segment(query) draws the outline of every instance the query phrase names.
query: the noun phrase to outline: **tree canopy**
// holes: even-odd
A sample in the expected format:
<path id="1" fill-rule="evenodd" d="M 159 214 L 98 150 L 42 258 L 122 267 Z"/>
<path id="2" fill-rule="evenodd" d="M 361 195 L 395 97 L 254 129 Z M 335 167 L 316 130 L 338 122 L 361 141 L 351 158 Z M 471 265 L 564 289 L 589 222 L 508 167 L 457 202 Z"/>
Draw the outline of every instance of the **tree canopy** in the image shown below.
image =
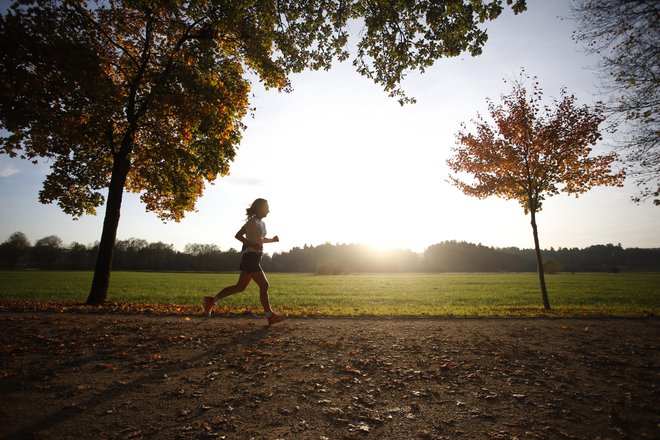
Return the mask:
<path id="1" fill-rule="evenodd" d="M 543 105 L 543 94 L 535 77 L 527 77 L 523 74 L 522 78 L 514 84 L 511 94 L 501 96 L 501 105 L 487 100 L 492 123 L 479 116 L 473 122 L 476 128 L 470 132 L 465 124 L 457 135 L 457 145 L 453 149 L 455 155 L 446 162 L 454 173 L 466 173 L 472 178 L 467 181 L 455 176 L 450 176 L 451 182 L 466 194 L 480 198 L 494 196 L 517 201 L 527 213 L 540 211 L 545 198 L 564 192 L 578 196 L 595 186 L 604 185 L 621 186 L 624 176 L 624 170 L 613 172 L 611 167 L 617 158 L 617 154 L 592 155 L 592 147 L 602 139 L 598 126 L 603 122 L 602 107 L 577 106 L 575 95 L 569 95 L 565 89 L 561 90 L 560 98 L 554 100 L 552 107 Z M 531 80 L 531 89 L 524 83 Z"/>
<path id="2" fill-rule="evenodd" d="M 25 5 L 14 5 L 0 20 L 2 62 L 1 67 L 0 123 L 11 135 L 0 138 L 1 151 L 33 160 L 46 157 L 54 162 L 39 197 L 43 203 L 57 202 L 66 213 L 76 216 L 95 212 L 106 200 L 102 191 L 109 186 L 114 158 L 129 149 L 131 157 L 126 189 L 140 194 L 147 208 L 166 220 L 180 220 L 201 194 L 206 183 L 228 173 L 244 128 L 241 121 L 249 110 L 249 71 L 271 88 L 290 90 L 289 73 L 308 69 L 329 69 L 333 61 L 348 59 L 348 20 L 363 20 L 363 30 L 353 62 L 359 72 L 373 79 L 393 96 L 409 101 L 398 85 L 407 71 L 427 68 L 439 57 L 457 55 L 464 51 L 479 55 L 486 40 L 486 32 L 477 24 L 497 17 L 502 11 L 502 1 L 441 2 L 329 1 L 148 1 L 126 0 L 94 3 L 81 1 L 47 1 Z M 525 1 L 517 1 L 512 6 L 516 12 L 524 10 Z"/>

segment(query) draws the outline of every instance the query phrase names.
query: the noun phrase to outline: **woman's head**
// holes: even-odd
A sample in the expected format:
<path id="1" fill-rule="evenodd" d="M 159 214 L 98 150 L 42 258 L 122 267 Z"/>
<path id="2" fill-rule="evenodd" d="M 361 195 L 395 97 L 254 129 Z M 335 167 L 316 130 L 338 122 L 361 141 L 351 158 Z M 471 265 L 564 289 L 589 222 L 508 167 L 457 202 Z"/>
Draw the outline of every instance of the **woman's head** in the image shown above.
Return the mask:
<path id="1" fill-rule="evenodd" d="M 254 217 L 261 218 L 265 217 L 269 212 L 269 208 L 267 200 L 259 198 L 254 201 L 250 207 L 246 209 L 246 217 L 250 218 Z"/>

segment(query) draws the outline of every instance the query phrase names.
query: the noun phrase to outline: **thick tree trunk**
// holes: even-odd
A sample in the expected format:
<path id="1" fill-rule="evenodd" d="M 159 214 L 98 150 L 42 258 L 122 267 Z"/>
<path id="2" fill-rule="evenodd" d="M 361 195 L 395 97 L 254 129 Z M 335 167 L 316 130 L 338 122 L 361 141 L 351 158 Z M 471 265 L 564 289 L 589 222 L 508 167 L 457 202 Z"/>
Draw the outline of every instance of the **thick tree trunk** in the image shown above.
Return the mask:
<path id="1" fill-rule="evenodd" d="M 544 271 L 542 258 L 541 254 L 536 221 L 535 214 L 536 214 L 534 210 L 531 210 L 531 223 L 533 231 L 534 240 L 536 257 L 537 261 L 537 267 L 540 283 L 541 289 L 544 308 L 547 310 L 551 309 L 546 287 L 544 275 Z"/>
<path id="2" fill-rule="evenodd" d="M 107 297 L 107 292 L 109 285 L 113 254 L 120 215 L 123 192 L 126 179 L 130 166 L 130 160 L 127 154 L 118 154 L 114 160 L 108 195 L 101 239 L 99 247 L 91 289 L 87 300 L 87 304 L 96 305 L 103 303 Z"/>

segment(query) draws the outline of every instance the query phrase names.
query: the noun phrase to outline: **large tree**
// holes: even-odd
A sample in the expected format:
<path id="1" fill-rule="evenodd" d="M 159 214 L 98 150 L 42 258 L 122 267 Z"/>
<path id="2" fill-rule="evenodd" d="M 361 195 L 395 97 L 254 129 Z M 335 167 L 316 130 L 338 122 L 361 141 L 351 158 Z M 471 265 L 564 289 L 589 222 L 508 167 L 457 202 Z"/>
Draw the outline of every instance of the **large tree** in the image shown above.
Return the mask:
<path id="1" fill-rule="evenodd" d="M 0 125 L 11 134 L 0 139 L 0 152 L 33 160 L 47 158 L 53 164 L 38 198 L 44 203 L 57 202 L 66 213 L 76 216 L 92 213 L 105 202 L 106 210 L 96 266 L 88 303 L 99 304 L 106 298 L 123 190 L 139 193 L 147 209 L 165 220 L 180 220 L 185 212 L 193 209 L 206 184 L 227 173 L 244 129 L 241 120 L 249 112 L 250 78 L 257 78 L 268 88 L 290 91 L 289 74 L 307 69 L 329 69 L 334 61 L 348 59 L 349 25 L 361 27 L 353 60 L 357 71 L 370 78 L 403 103 L 411 101 L 398 86 L 407 71 L 428 69 L 437 59 L 462 53 L 480 54 L 488 35 L 478 24 L 497 18 L 503 9 L 504 0 L 456 0 L 437 2 L 393 0 L 168 0 L 42 1 L 18 1 L 0 19 Z M 525 9 L 525 0 L 505 0 L 517 14 Z"/>
<path id="2" fill-rule="evenodd" d="M 605 113 L 619 131 L 615 139 L 617 144 L 625 153 L 623 158 L 631 175 L 635 178 L 639 191 L 635 197 L 636 201 L 652 199 L 654 204 L 660 206 L 660 2 L 645 0 L 575 0 L 572 5 L 573 13 L 578 25 L 573 39 L 584 44 L 587 51 L 601 57 L 596 69 L 601 79 L 602 92 L 607 96 Z"/>
<path id="3" fill-rule="evenodd" d="M 621 185 L 624 178 L 624 171 L 612 172 L 611 165 L 617 159 L 615 154 L 591 156 L 592 148 L 601 138 L 599 126 L 603 120 L 602 107 L 577 106 L 575 95 L 569 95 L 563 88 L 559 99 L 554 100 L 552 106 L 543 106 L 543 95 L 536 78 L 530 78 L 523 74 L 514 84 L 511 94 L 501 96 L 501 105 L 488 100 L 488 107 L 492 122 L 485 120 L 480 114 L 474 122 L 474 130 L 470 132 L 464 124 L 457 134 L 457 144 L 453 149 L 454 155 L 446 161 L 453 173 L 467 173 L 467 181 L 456 175 L 450 177 L 451 182 L 466 194 L 480 198 L 494 196 L 517 201 L 530 216 L 544 309 L 551 309 L 545 282 L 536 218 L 545 198 L 561 193 L 578 195 L 597 185 Z M 532 84 L 529 92 L 525 83 L 531 80 Z"/>

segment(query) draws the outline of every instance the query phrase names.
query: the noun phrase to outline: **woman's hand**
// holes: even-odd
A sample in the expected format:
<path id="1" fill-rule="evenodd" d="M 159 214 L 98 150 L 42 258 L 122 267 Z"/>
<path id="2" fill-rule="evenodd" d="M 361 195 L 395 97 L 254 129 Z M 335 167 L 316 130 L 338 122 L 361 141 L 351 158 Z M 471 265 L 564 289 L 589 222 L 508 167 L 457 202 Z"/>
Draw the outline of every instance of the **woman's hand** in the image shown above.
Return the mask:
<path id="1" fill-rule="evenodd" d="M 274 242 L 279 242 L 279 238 L 277 235 L 273 237 L 272 240 Z"/>

